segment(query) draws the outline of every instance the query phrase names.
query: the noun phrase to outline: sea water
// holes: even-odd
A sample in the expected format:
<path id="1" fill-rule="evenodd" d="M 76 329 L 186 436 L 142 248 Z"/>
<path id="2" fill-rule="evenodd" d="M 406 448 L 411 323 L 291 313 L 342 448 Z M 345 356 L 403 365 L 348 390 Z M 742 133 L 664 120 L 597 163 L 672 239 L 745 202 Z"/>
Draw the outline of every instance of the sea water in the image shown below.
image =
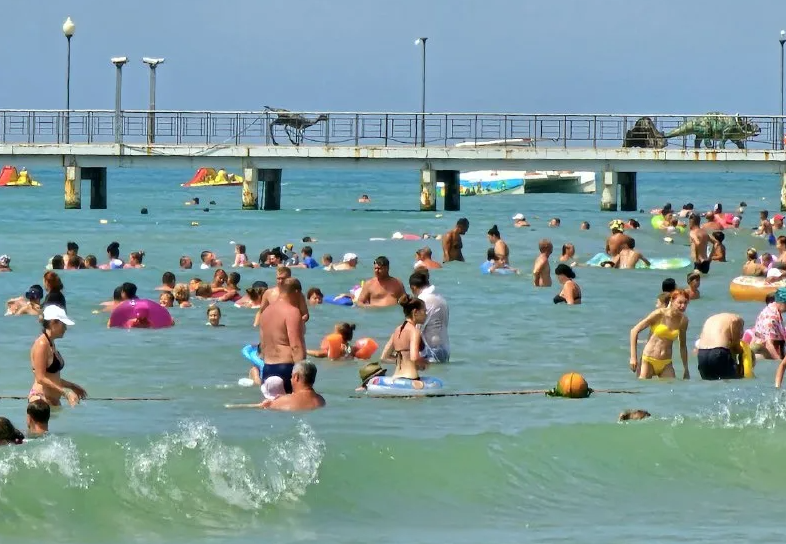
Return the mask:
<path id="1" fill-rule="evenodd" d="M 600 213 L 598 195 L 533 195 L 462 197 L 461 212 L 418 212 L 417 172 L 285 171 L 281 212 L 240 211 L 240 188 L 183 189 L 192 172 L 169 170 L 110 170 L 108 210 L 64 210 L 61 171 L 33 171 L 43 188 L 0 190 L 0 253 L 11 255 L 13 273 L 0 274 L 0 294 L 5 300 L 40 282 L 47 259 L 75 240 L 82 256 L 92 253 L 104 262 L 106 245 L 118 240 L 123 254 L 145 250 L 145 270 L 62 271 L 70 316 L 77 322 L 57 344 L 67 363 L 63 376 L 84 386 L 91 396 L 169 397 L 168 401 L 111 402 L 95 400 L 54 412 L 51 437 L 0 450 L 0 533 L 4 542 L 232 542 L 516 543 L 521 542 L 782 542 L 781 507 L 786 420 L 783 398 L 773 388 L 774 363 L 759 363 L 754 381 L 701 382 L 691 353 L 691 381 L 637 381 L 628 368 L 628 330 L 652 310 L 663 279 L 671 275 L 683 286 L 688 269 L 671 271 L 576 269 L 584 305 L 571 307 L 551 303 L 559 288 L 534 289 L 529 275 L 540 238 L 552 239 L 557 255 L 563 243 L 573 242 L 582 261 L 603 250 L 610 219 L 636 217 L 642 224 L 636 246 L 648 257 L 688 256 L 686 234 L 669 246 L 650 228 L 648 213 Z M 174 271 L 179 281 L 212 277 L 209 270 L 178 271 L 178 257 L 212 249 L 229 267 L 235 242 L 244 243 L 252 260 L 264 249 L 312 236 L 315 257 L 355 252 L 361 257 L 357 271 L 294 270 L 305 287 L 318 286 L 327 294 L 343 292 L 372 275 L 372 259 L 381 254 L 391 258 L 391 273 L 406 282 L 418 248 L 429 244 L 439 260 L 440 242 L 388 240 L 393 232 L 444 233 L 463 215 L 472 223 L 463 243 L 467 263 L 454 263 L 432 273 L 432 281 L 450 304 L 451 363 L 428 369 L 452 391 L 545 389 L 567 371 L 580 371 L 594 388 L 637 390 L 631 395 L 596 394 L 585 400 L 553 399 L 542 395 L 416 399 L 353 399 L 360 363 L 320 362 L 316 387 L 327 399 L 328 408 L 308 415 L 225 409 L 224 404 L 259 402 L 259 390 L 235 385 L 249 369 L 239 350 L 259 337 L 252 325 L 253 312 L 223 304 L 225 328 L 206 327 L 205 301 L 190 309 L 173 309 L 177 327 L 165 330 L 107 330 L 107 314 L 92 313 L 124 281 L 136 282 L 143 297 L 155 298 L 163 271 Z M 701 210 L 719 201 L 731 212 L 742 199 L 750 204 L 740 231 L 727 231 L 728 263 L 715 263 L 701 285 L 702 298 L 688 306 L 690 347 L 707 315 L 734 310 L 751 323 L 762 304 L 732 302 L 728 282 L 739 274 L 748 246 L 767 251 L 767 243 L 750 235 L 759 209 L 778 210 L 778 185 L 775 176 L 640 175 L 639 206 L 646 209 L 691 201 Z M 34 318 L 8 316 L 0 320 L 0 393 L 25 396 L 31 384 L 29 349 L 39 330 Z M 315 348 L 338 320 L 357 323 L 356 337 L 372 336 L 382 346 L 403 317 L 399 308 L 365 310 L 325 305 L 311 309 L 306 344 Z M 497 223 L 522 276 L 482 276 L 478 268 L 489 245 L 485 232 Z M 0 400 L 0 413 L 23 427 L 25 401 Z M 625 408 L 643 408 L 654 414 L 650 420 L 618 425 L 616 416 Z M 243 269 L 241 284 L 274 279 L 273 269 Z M 534 227 L 514 230 L 510 218 L 521 211 Z M 550 217 L 562 218 L 560 229 L 546 227 Z M 362 192 L 372 196 L 370 205 L 356 203 Z M 183 206 L 196 195 L 201 206 Z M 592 224 L 589 231 L 578 230 L 584 219 Z"/>

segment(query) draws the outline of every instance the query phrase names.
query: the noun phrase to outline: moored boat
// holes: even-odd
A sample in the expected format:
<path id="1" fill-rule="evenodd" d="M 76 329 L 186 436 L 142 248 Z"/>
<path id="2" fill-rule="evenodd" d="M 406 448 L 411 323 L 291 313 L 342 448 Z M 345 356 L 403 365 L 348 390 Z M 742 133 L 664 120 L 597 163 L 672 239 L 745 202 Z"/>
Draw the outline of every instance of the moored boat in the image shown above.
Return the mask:
<path id="1" fill-rule="evenodd" d="M 200 168 L 189 182 L 180 185 L 184 187 L 198 187 L 221 186 L 238 186 L 243 184 L 243 177 L 233 174 L 228 174 L 225 170 L 221 169 L 217 171 L 212 168 Z"/>
<path id="2" fill-rule="evenodd" d="M 38 187 L 42 185 L 39 182 L 32 179 L 26 169 L 23 168 L 21 171 L 17 171 L 16 167 L 7 165 L 2 168 L 0 172 L 0 187 Z"/>

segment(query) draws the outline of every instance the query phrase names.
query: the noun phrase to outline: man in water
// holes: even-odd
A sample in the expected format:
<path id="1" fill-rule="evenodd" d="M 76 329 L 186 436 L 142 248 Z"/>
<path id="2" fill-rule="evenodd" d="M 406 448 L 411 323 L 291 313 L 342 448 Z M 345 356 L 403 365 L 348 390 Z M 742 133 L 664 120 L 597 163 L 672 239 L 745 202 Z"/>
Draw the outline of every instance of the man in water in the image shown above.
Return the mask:
<path id="1" fill-rule="evenodd" d="M 445 363 L 449 361 L 450 349 L 448 332 L 449 316 L 449 309 L 447 303 L 443 297 L 435 292 L 435 287 L 431 285 L 428 273 L 424 271 L 416 271 L 409 277 L 409 283 L 412 294 L 425 302 L 426 308 L 426 318 L 424 323 L 419 326 L 421 330 L 421 337 L 425 345 L 424 350 L 420 353 L 423 357 L 428 359 L 430 363 Z"/>
<path id="2" fill-rule="evenodd" d="M 293 366 L 291 377 L 291 393 L 286 395 L 282 395 L 270 400 L 266 400 L 262 403 L 262 407 L 267 409 L 281 411 L 308 411 L 320 408 L 326 405 L 325 399 L 313 389 L 317 373 L 317 368 L 313 363 L 307 362 L 298 362 Z"/>
<path id="3" fill-rule="evenodd" d="M 180 257 L 179 265 L 181 269 L 191 269 L 193 265 L 192 259 L 188 256 L 185 255 Z"/>
<path id="4" fill-rule="evenodd" d="M 414 264 L 414 268 L 438 269 L 443 267 L 441 264 L 433 260 L 432 255 L 432 251 L 430 247 L 426 246 L 417 251 L 416 254 L 418 261 Z"/>
<path id="5" fill-rule="evenodd" d="M 551 241 L 547 239 L 542 239 L 539 243 L 539 249 L 540 253 L 534 264 L 533 271 L 533 283 L 535 287 L 550 287 L 552 283 L 550 275 L 550 269 L 549 258 L 553 251 L 553 245 Z"/>
<path id="6" fill-rule="evenodd" d="M 261 316 L 262 312 L 270 305 L 274 303 L 280 296 L 280 289 L 282 285 L 287 279 L 291 278 L 291 269 L 286 266 L 279 266 L 276 270 L 276 286 L 264 292 L 257 316 Z M 301 294 L 302 300 L 298 302 L 298 306 L 301 312 L 302 318 L 304 323 L 308 321 L 310 317 L 307 305 L 305 299 Z"/>
<path id="7" fill-rule="evenodd" d="M 406 293 L 402 282 L 398 279 L 389 275 L 390 263 L 386 256 L 380 256 L 375 259 L 373 266 L 375 276 L 364 283 L 356 301 L 356 305 L 361 306 L 380 307 L 393 306 L 398 304 L 399 297 Z"/>
<path id="8" fill-rule="evenodd" d="M 621 246 L 618 254 L 612 260 L 615 268 L 624 269 L 634 269 L 639 261 L 642 261 L 648 268 L 650 265 L 650 261 L 645 258 L 642 254 L 634 249 L 635 245 L 635 242 L 631 237 L 630 242 L 624 242 Z M 633 243 L 633 246 L 628 245 Z"/>
<path id="9" fill-rule="evenodd" d="M 702 229 L 700 225 L 700 215 L 694 214 L 689 217 L 689 223 L 691 247 L 691 257 L 694 262 L 694 268 L 700 272 L 706 274 L 709 272 L 711 262 L 708 257 L 708 246 L 710 241 L 710 237 L 706 230 Z"/>
<path id="10" fill-rule="evenodd" d="M 357 268 L 358 260 L 358 256 L 354 253 L 349 252 L 344 255 L 341 263 L 332 266 L 332 270 L 338 271 L 353 270 Z"/>
<path id="11" fill-rule="evenodd" d="M 201 269 L 206 269 L 215 268 L 223 266 L 221 261 L 217 259 L 214 253 L 210 251 L 206 250 L 201 253 L 201 258 L 202 262 L 200 266 Z"/>
<path id="12" fill-rule="evenodd" d="M 605 250 L 607 254 L 613 258 L 619 254 L 623 245 L 627 245 L 629 249 L 635 247 L 635 240 L 624 233 L 624 224 L 622 220 L 616 219 L 610 222 L 609 227 L 611 230 L 611 235 L 607 238 Z"/>
<path id="13" fill-rule="evenodd" d="M 720 313 L 709 316 L 703 326 L 696 346 L 698 350 L 698 369 L 702 379 L 707 380 L 735 379 L 743 377 L 742 366 L 738 361 L 742 354 L 741 344 L 744 328 L 744 321 L 739 315 L 731 313 Z"/>
<path id="14" fill-rule="evenodd" d="M 270 376 L 279 376 L 284 380 L 285 390 L 290 393 L 293 391 L 291 378 L 294 364 L 304 360 L 306 356 L 305 337 L 305 329 L 300 310 L 298 306 L 303 292 L 300 283 L 296 278 L 286 277 L 278 288 L 278 297 L 262 312 L 260 320 L 260 353 L 265 362 L 261 378 L 262 383 Z"/>
<path id="15" fill-rule="evenodd" d="M 45 401 L 41 399 L 36 399 L 29 403 L 27 407 L 27 418 L 28 438 L 46 435 L 49 430 L 49 423 L 51 412 L 50 405 Z"/>
<path id="16" fill-rule="evenodd" d="M 462 236 L 468 232 L 469 226 L 469 222 L 467 218 L 460 218 L 457 222 L 455 227 L 446 233 L 442 238 L 443 256 L 443 263 L 453 261 L 464 261 L 462 250 L 463 247 Z"/>

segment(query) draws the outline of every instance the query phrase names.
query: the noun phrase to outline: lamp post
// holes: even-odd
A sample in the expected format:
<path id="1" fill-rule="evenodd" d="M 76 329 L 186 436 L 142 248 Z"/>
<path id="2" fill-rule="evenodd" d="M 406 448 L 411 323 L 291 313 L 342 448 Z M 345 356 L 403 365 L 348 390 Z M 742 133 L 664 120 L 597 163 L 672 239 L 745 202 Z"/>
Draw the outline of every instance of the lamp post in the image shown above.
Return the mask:
<path id="1" fill-rule="evenodd" d="M 784 144 L 783 139 L 783 44 L 786 43 L 786 30 L 781 30 L 781 36 L 778 41 L 781 45 L 781 116 L 777 123 L 778 131 L 778 145 L 775 146 L 776 149 L 783 149 Z"/>
<path id="2" fill-rule="evenodd" d="M 122 143 L 123 128 L 122 123 L 121 95 L 122 91 L 122 68 L 128 61 L 128 57 L 115 57 L 110 60 L 117 67 L 116 74 L 115 109 L 115 120 L 114 124 L 115 134 L 115 143 L 119 144 Z"/>
<path id="3" fill-rule="evenodd" d="M 70 83 L 71 61 L 71 39 L 75 32 L 75 25 L 69 16 L 62 26 L 62 30 L 67 40 L 67 66 L 66 89 L 66 103 L 65 126 L 65 131 L 64 138 L 66 144 L 70 143 Z"/>
<path id="4" fill-rule="evenodd" d="M 156 68 L 166 60 L 163 58 L 153 58 L 145 57 L 141 60 L 150 67 L 150 89 L 148 121 L 148 144 L 152 144 L 155 143 L 155 112 L 156 106 L 155 102 L 156 88 Z"/>
<path id="5" fill-rule="evenodd" d="M 427 37 L 420 37 L 415 41 L 415 45 L 422 45 L 422 67 L 421 90 L 421 125 L 420 129 L 421 143 L 421 147 L 425 147 L 425 120 L 426 84 L 426 47 Z"/>

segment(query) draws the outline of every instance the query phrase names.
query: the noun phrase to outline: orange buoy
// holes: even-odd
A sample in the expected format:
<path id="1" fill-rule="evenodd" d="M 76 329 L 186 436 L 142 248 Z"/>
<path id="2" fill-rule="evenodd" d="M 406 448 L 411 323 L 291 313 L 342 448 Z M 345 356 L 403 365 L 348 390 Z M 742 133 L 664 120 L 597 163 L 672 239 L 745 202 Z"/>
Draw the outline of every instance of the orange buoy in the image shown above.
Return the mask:
<path id="1" fill-rule="evenodd" d="M 338 333 L 332 333 L 324 337 L 321 346 L 322 349 L 327 351 L 327 356 L 329 359 L 336 360 L 341 358 L 344 356 L 343 341 L 342 335 Z"/>
<path id="2" fill-rule="evenodd" d="M 355 342 L 354 347 L 354 356 L 359 359 L 369 359 L 374 353 L 377 349 L 378 345 L 373 338 L 361 338 Z"/>
<path id="3" fill-rule="evenodd" d="M 585 398 L 589 396 L 591 391 L 586 380 L 581 374 L 573 372 L 563 374 L 558 383 L 556 389 L 556 393 L 560 396 L 570 398 Z"/>

